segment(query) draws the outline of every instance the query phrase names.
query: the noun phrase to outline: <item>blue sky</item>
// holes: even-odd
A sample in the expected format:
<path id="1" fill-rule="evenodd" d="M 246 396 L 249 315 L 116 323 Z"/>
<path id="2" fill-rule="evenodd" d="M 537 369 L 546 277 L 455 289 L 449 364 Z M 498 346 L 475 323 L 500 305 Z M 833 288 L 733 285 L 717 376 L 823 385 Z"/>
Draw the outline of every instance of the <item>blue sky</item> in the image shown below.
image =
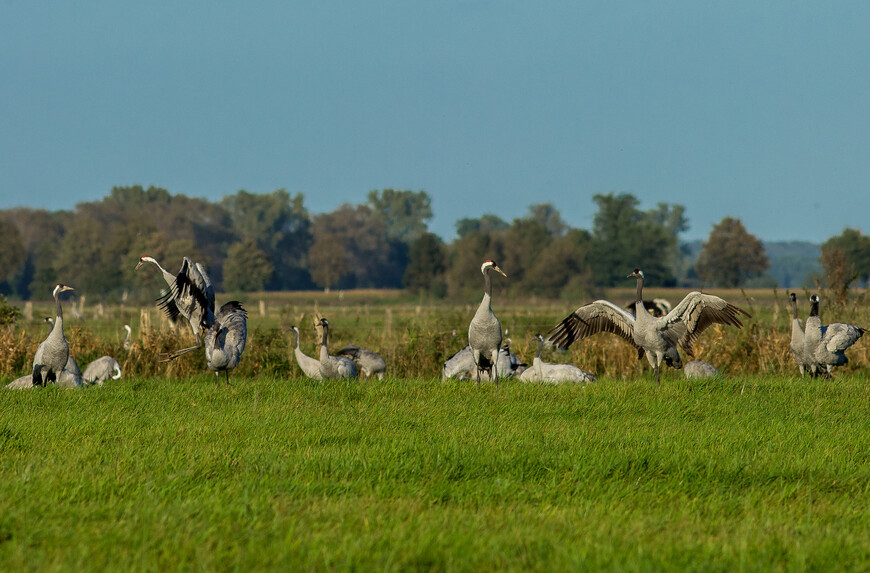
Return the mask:
<path id="1" fill-rule="evenodd" d="M 215 200 L 239 190 L 303 192 L 312 213 L 329 211 L 344 202 L 361 203 L 370 189 L 426 190 L 433 198 L 432 230 L 450 239 L 457 219 L 492 212 L 508 220 L 524 215 L 529 204 L 552 201 L 573 226 L 591 227 L 594 193 L 631 192 L 648 208 L 659 202 L 684 204 L 691 227 L 684 239 L 704 238 L 723 216 L 740 217 L 749 231 L 764 239 L 822 241 L 850 226 L 870 233 L 870 2 L 512 2 L 443 0 L 430 3 L 376 0 L 364 2 L 6 2 L 0 10 L 0 208 L 21 205 L 61 209 L 105 196 L 113 186 L 140 184 Z"/>

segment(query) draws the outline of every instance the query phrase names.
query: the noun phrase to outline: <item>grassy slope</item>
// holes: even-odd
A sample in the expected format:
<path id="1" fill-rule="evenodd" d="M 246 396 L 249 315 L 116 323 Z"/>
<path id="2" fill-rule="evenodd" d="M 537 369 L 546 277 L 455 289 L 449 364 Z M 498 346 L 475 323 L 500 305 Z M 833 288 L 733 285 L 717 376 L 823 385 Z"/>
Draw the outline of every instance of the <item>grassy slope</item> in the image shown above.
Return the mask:
<path id="1" fill-rule="evenodd" d="M 216 389 L 207 375 L 183 381 L 139 378 L 81 391 L 0 391 L 0 569 L 253 569 L 259 567 L 397 569 L 574 569 L 581 568 L 733 570 L 863 567 L 870 558 L 868 499 L 870 476 L 869 392 L 866 378 L 844 376 L 832 382 L 808 382 L 793 378 L 738 378 L 691 385 L 672 372 L 659 388 L 646 377 L 633 382 L 607 381 L 587 387 L 544 387 L 511 382 L 499 387 L 425 381 L 389 381 L 357 384 L 237 378 L 234 387 Z"/>

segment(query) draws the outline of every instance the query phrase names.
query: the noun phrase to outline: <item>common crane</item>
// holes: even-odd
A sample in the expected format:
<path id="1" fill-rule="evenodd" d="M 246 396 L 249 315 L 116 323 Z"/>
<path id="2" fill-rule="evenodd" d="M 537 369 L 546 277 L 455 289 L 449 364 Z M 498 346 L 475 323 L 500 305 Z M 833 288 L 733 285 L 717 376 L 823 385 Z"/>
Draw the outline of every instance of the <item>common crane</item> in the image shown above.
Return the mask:
<path id="1" fill-rule="evenodd" d="M 469 345 L 452 355 L 442 366 L 442 381 L 451 378 L 472 378 L 476 369 L 472 350 Z M 507 377 L 519 375 L 526 369 L 526 365 L 519 361 L 518 357 L 511 352 L 509 346 L 504 345 L 500 348 L 496 366 L 496 372 L 499 377 Z M 481 378 L 486 381 L 491 380 L 489 372 L 484 371 Z"/>
<path id="2" fill-rule="evenodd" d="M 373 351 L 353 345 L 349 345 L 336 352 L 335 356 L 343 356 L 351 359 L 362 374 L 367 379 L 373 375 L 377 375 L 378 379 L 382 380 L 385 374 L 386 364 L 384 360 L 380 355 Z"/>
<path id="3" fill-rule="evenodd" d="M 664 317 L 655 318 L 639 303 L 637 317 L 612 302 L 599 300 L 578 308 L 550 331 L 550 341 L 557 346 L 566 348 L 576 341 L 601 332 L 610 332 L 618 335 L 638 349 L 638 359 L 645 354 L 654 371 L 656 382 L 660 382 L 661 365 L 663 361 L 676 368 L 682 368 L 682 361 L 678 351 L 678 345 L 691 357 L 693 344 L 705 329 L 714 324 L 742 326 L 738 315 L 751 316 L 745 311 L 716 296 L 695 291 L 690 293 Z M 642 301 L 644 274 L 640 269 L 636 269 L 625 278 L 636 278 L 636 301 Z"/>
<path id="4" fill-rule="evenodd" d="M 171 352 L 164 361 L 172 360 L 184 354 L 200 348 L 202 344 L 200 330 L 206 323 L 210 324 L 214 321 L 215 303 L 214 289 L 204 266 L 199 263 L 193 263 L 188 257 L 184 257 L 180 271 L 175 275 L 165 269 L 152 257 L 143 254 L 134 269 L 137 270 L 146 263 L 152 263 L 158 267 L 169 288 L 165 294 L 160 297 L 158 305 L 173 322 L 177 321 L 179 316 L 183 316 L 189 323 L 195 338 L 195 346 Z"/>
<path id="5" fill-rule="evenodd" d="M 74 290 L 73 288 L 62 284 L 57 284 L 52 291 L 56 306 L 56 317 L 52 328 L 47 338 L 39 345 L 33 360 L 32 371 L 33 386 L 39 386 L 58 381 L 58 377 L 66 365 L 69 358 L 69 346 L 63 332 L 63 318 L 62 305 L 59 297 L 61 293 Z"/>
<path id="6" fill-rule="evenodd" d="M 234 369 L 239 363 L 246 345 L 247 331 L 246 321 L 247 313 L 239 301 L 231 301 L 222 305 L 217 314 L 213 319 L 206 315 L 206 331 L 204 336 L 205 354 L 208 368 L 215 372 L 217 385 L 220 386 L 220 372 L 224 372 L 226 382 L 229 386 L 229 371 Z"/>
<path id="7" fill-rule="evenodd" d="M 693 360 L 686 363 L 683 368 L 684 375 L 688 379 L 700 379 L 716 377 L 721 375 L 720 371 L 714 366 L 708 362 L 697 360 Z"/>
<path id="8" fill-rule="evenodd" d="M 813 370 L 810 358 L 807 352 L 805 340 L 805 335 L 802 322 L 798 315 L 797 300 L 796 294 L 793 292 L 789 294 L 792 311 L 792 324 L 790 346 L 790 350 L 796 364 L 798 365 L 802 378 L 805 377 L 806 370 L 810 370 L 811 376 L 814 376 Z"/>
<path id="9" fill-rule="evenodd" d="M 592 382 L 596 381 L 596 377 L 591 373 L 583 370 L 571 364 L 567 364 L 543 362 L 541 356 L 544 343 L 543 337 L 538 333 L 534 338 L 537 342 L 537 348 L 534 357 L 532 367 L 525 370 L 520 376 L 520 380 L 528 382 L 538 382 L 556 384 L 564 382 Z"/>
<path id="10" fill-rule="evenodd" d="M 481 267 L 481 271 L 484 277 L 485 287 L 483 298 L 469 326 L 468 338 L 476 367 L 476 378 L 479 386 L 482 372 L 487 372 L 490 379 L 494 379 L 498 386 L 498 375 L 496 365 L 502 338 L 502 334 L 500 322 L 492 310 L 491 304 L 492 292 L 490 272 L 495 271 L 505 277 L 508 277 L 493 260 L 486 260 Z"/>
<path id="11" fill-rule="evenodd" d="M 82 377 L 85 384 L 102 386 L 105 381 L 109 379 L 120 379 L 122 374 L 120 364 L 112 357 L 107 355 L 96 359 L 88 364 Z"/>
<path id="12" fill-rule="evenodd" d="M 358 378 L 357 370 L 352 360 L 348 358 L 339 356 L 330 356 L 328 350 L 328 334 L 329 324 L 327 318 L 321 318 L 320 323 L 322 327 L 322 340 L 320 350 L 320 361 L 321 375 L 323 379 L 333 379 Z"/>
<path id="13" fill-rule="evenodd" d="M 129 324 L 124 324 L 123 327 L 125 329 L 126 333 L 123 343 L 123 348 L 129 351 L 132 345 L 131 338 L 131 334 L 132 330 Z"/>
<path id="14" fill-rule="evenodd" d="M 289 328 L 295 333 L 294 355 L 299 366 L 303 373 L 309 378 L 321 380 L 320 361 L 312 357 L 306 355 L 300 348 L 300 333 L 298 327 L 294 325 Z"/>
<path id="15" fill-rule="evenodd" d="M 865 332 L 864 328 L 845 323 L 835 323 L 825 326 L 821 324 L 819 313 L 820 299 L 819 295 L 813 294 L 810 299 L 811 305 L 810 314 L 806 322 L 805 331 L 805 339 L 806 353 L 810 360 L 810 364 L 813 375 L 819 374 L 820 367 L 824 369 L 824 377 L 831 378 L 833 367 L 849 363 L 844 351 L 854 344 Z"/>

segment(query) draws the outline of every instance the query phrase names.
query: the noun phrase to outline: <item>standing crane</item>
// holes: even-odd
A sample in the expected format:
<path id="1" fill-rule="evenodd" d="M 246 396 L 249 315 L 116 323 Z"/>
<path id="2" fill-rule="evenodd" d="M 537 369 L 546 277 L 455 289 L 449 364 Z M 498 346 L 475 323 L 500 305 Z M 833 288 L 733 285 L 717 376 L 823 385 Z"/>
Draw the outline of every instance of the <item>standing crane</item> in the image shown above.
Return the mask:
<path id="1" fill-rule="evenodd" d="M 554 345 L 566 348 L 576 341 L 601 332 L 609 332 L 618 335 L 638 349 L 638 358 L 642 358 L 645 352 L 654 371 L 656 382 L 660 383 L 661 365 L 663 361 L 676 368 L 682 368 L 682 360 L 677 349 L 677 345 L 691 357 L 694 343 L 705 329 L 714 324 L 722 324 L 743 327 L 738 315 L 751 316 L 745 311 L 716 296 L 695 291 L 690 293 L 664 317 L 654 318 L 642 303 L 644 275 L 640 268 L 635 270 L 625 278 L 636 278 L 636 299 L 638 312 L 637 317 L 610 301 L 599 300 L 578 308 L 550 331 L 549 338 Z"/>
<path id="2" fill-rule="evenodd" d="M 498 376 L 496 366 L 502 339 L 502 332 L 500 322 L 492 310 L 491 304 L 492 292 L 490 272 L 495 271 L 505 277 L 508 277 L 493 260 L 486 260 L 481 267 L 481 272 L 484 276 L 485 288 L 482 300 L 476 312 L 469 325 L 468 338 L 476 367 L 476 378 L 479 387 L 482 372 L 488 372 L 490 379 L 495 381 L 498 386 Z"/>
<path id="3" fill-rule="evenodd" d="M 203 265 L 199 263 L 193 263 L 188 257 L 184 257 L 180 271 L 175 275 L 165 269 L 152 257 L 143 254 L 134 269 L 138 270 L 144 263 L 152 263 L 158 267 L 169 288 L 158 300 L 158 305 L 172 322 L 177 321 L 179 316 L 183 316 L 189 323 L 195 339 L 195 346 L 171 352 L 163 361 L 169 361 L 201 347 L 200 330 L 204 324 L 213 322 L 215 309 L 215 295 L 213 286 Z"/>
<path id="4" fill-rule="evenodd" d="M 320 351 L 321 377 L 324 379 L 333 379 L 358 378 L 357 370 L 352 360 L 348 358 L 339 356 L 330 356 L 328 350 L 328 330 L 329 326 L 327 318 L 321 318 L 320 323 L 322 330 L 322 341 Z"/>
<path id="5" fill-rule="evenodd" d="M 294 325 L 289 328 L 295 333 L 294 355 L 300 368 L 307 377 L 313 379 L 318 380 L 322 380 L 321 371 L 321 366 L 320 361 L 312 357 L 308 356 L 301 350 L 300 343 L 300 333 L 298 327 Z"/>
<path id="6" fill-rule="evenodd" d="M 833 367 L 844 365 L 849 362 L 844 352 L 856 342 L 865 332 L 864 328 L 845 323 L 833 323 L 826 326 L 821 324 L 819 313 L 820 299 L 819 295 L 813 294 L 810 299 L 811 305 L 811 310 L 805 326 L 805 344 L 807 357 L 810 361 L 812 375 L 823 374 L 827 379 L 832 376 Z M 825 372 L 819 372 L 820 367 L 824 368 Z"/>
<path id="7" fill-rule="evenodd" d="M 790 302 L 792 309 L 792 325 L 790 345 L 790 351 L 795 361 L 799 368 L 802 378 L 805 377 L 806 370 L 809 369 L 812 377 L 814 376 L 810 358 L 807 352 L 805 341 L 805 335 L 801 320 L 798 315 L 796 294 L 793 291 L 790 295 Z"/>
<path id="8" fill-rule="evenodd" d="M 224 372 L 226 382 L 229 386 L 229 371 L 236 367 L 246 346 L 247 330 L 246 321 L 247 313 L 239 301 L 230 301 L 221 306 L 216 316 L 212 315 L 213 319 L 205 325 L 207 329 L 204 337 L 205 353 L 208 368 L 215 372 L 217 384 L 220 385 L 220 372 Z"/>
<path id="9" fill-rule="evenodd" d="M 56 306 L 56 317 L 52 328 L 47 338 L 39 345 L 33 360 L 32 371 L 32 381 L 34 386 L 46 385 L 51 382 L 56 383 L 60 374 L 68 362 L 69 356 L 69 346 L 63 332 L 63 318 L 62 305 L 59 297 L 61 293 L 74 290 L 73 288 L 62 284 L 57 284 L 52 291 Z"/>

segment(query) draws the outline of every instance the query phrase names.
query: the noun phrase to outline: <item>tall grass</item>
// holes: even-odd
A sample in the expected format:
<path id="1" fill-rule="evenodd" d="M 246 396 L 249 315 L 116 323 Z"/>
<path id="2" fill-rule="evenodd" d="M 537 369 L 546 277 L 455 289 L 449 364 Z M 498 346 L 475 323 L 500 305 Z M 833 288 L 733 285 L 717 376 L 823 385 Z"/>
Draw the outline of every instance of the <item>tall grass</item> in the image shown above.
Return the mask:
<path id="1" fill-rule="evenodd" d="M 302 375 L 290 351 L 289 324 L 300 325 L 304 351 L 317 357 L 311 318 L 318 311 L 330 318 L 330 347 L 335 350 L 350 342 L 382 353 L 392 376 L 418 378 L 438 377 L 443 361 L 466 344 L 468 324 L 479 300 L 456 303 L 425 301 L 405 294 L 362 291 L 345 293 L 287 293 L 255 295 L 244 302 L 249 312 L 249 341 L 236 375 L 291 377 Z M 189 377 L 205 370 L 203 353 L 194 353 L 168 364 L 160 363 L 160 354 L 191 345 L 193 340 L 186 323 L 171 327 L 155 308 L 107 307 L 103 317 L 95 317 L 92 310 L 85 322 L 66 319 L 66 334 L 73 355 L 83 364 L 106 353 L 118 359 L 127 376 L 150 376 Z M 721 291 L 717 293 L 753 314 L 742 329 L 719 327 L 708 329 L 696 345 L 695 356 L 712 363 L 727 374 L 788 374 L 796 371 L 788 350 L 791 328 L 785 291 Z M 535 350 L 530 338 L 536 333 L 545 333 L 584 301 L 508 300 L 495 297 L 494 308 L 513 343 L 513 351 L 530 363 Z M 602 334 L 577 343 L 565 353 L 547 349 L 546 361 L 572 362 L 603 377 L 624 379 L 637 377 L 648 369 L 629 345 L 612 335 Z M 8 380 L 29 371 L 34 351 L 48 331 L 48 326 L 37 320 L 0 333 L 0 376 Z M 870 327 L 870 311 L 862 293 L 844 307 L 822 306 L 824 322 L 844 321 Z M 851 363 L 837 372 L 848 374 L 870 367 L 870 344 L 863 339 L 849 351 Z M 128 322 L 134 327 L 134 344 L 130 351 L 123 350 L 123 323 Z M 676 303 L 686 292 L 651 288 L 649 296 L 664 296 Z M 628 302 L 634 296 L 631 289 L 614 289 L 606 295 L 612 300 Z M 48 303 L 34 308 L 34 317 L 52 312 Z M 259 314 L 259 300 L 264 300 L 265 315 Z M 808 313 L 808 305 L 803 304 L 802 315 Z"/>

